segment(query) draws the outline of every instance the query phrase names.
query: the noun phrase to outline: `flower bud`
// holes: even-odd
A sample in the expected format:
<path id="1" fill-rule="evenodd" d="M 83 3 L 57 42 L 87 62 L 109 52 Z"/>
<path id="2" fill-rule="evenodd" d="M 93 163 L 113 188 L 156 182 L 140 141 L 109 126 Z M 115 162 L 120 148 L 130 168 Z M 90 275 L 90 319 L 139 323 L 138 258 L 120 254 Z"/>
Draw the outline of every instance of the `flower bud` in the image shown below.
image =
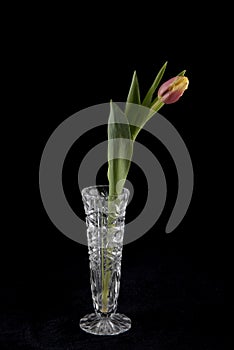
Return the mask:
<path id="1" fill-rule="evenodd" d="M 158 91 L 158 96 L 161 102 L 165 103 L 166 104 L 170 104 L 175 102 L 182 96 L 184 92 L 188 87 L 189 81 L 187 77 L 183 76 L 177 76 L 170 79 L 163 84 L 161 86 Z"/>

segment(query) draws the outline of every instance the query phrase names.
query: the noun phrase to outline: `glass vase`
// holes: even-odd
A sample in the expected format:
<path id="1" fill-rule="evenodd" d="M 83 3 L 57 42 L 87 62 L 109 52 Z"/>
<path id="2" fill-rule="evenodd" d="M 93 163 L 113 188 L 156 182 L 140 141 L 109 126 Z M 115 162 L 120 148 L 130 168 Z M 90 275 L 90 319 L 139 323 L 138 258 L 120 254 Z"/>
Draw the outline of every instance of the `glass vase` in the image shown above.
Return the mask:
<path id="1" fill-rule="evenodd" d="M 120 287 L 121 265 L 125 219 L 125 213 L 129 195 L 129 190 L 124 188 L 121 194 L 110 198 L 108 194 L 109 190 L 109 186 L 94 186 L 82 189 L 82 198 L 86 215 L 87 235 L 89 257 L 90 275 L 91 290 L 94 310 L 94 312 L 83 317 L 80 321 L 80 325 L 81 329 L 89 333 L 100 335 L 115 335 L 127 331 L 131 326 L 131 320 L 125 315 L 116 312 Z"/>

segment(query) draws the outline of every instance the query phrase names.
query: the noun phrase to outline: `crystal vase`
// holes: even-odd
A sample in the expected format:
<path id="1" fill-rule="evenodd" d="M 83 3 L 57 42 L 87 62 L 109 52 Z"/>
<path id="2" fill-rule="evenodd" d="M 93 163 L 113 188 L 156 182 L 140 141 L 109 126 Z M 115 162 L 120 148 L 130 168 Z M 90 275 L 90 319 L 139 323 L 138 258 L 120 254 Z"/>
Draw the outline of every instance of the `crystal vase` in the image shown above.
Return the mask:
<path id="1" fill-rule="evenodd" d="M 108 196 L 109 186 L 93 186 L 82 189 L 82 198 L 86 215 L 87 235 L 89 258 L 91 290 L 94 310 L 94 312 L 83 317 L 80 321 L 80 325 L 81 329 L 89 333 L 100 335 L 115 335 L 127 331 L 131 326 L 131 320 L 123 314 L 117 313 L 117 304 L 120 287 L 121 265 L 125 219 L 125 213 L 130 191 L 125 187 L 120 195 L 111 198 Z"/>

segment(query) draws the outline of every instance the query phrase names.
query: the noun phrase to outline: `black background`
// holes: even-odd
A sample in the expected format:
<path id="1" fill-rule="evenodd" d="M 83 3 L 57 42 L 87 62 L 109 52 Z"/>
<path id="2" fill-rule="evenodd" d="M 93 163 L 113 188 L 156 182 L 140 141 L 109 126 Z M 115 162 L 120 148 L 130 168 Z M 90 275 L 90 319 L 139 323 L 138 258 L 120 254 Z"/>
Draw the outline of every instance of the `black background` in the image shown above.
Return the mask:
<path id="1" fill-rule="evenodd" d="M 96 47 L 82 42 L 80 33 L 77 42 L 54 33 L 52 28 L 51 32 L 37 30 L 29 37 L 24 46 L 20 40 L 16 40 L 17 60 L 13 60 L 8 71 L 12 73 L 15 112 L 11 111 L 11 117 L 8 129 L 12 144 L 5 165 L 7 179 L 10 183 L 6 204 L 7 212 L 7 224 L 2 235 L 3 243 L 1 282 L 0 349 L 7 349 L 106 349 L 110 347 L 124 349 L 230 349 L 231 335 L 228 320 L 230 305 L 226 303 L 225 284 L 227 265 L 228 245 L 223 227 L 219 222 L 220 211 L 215 129 L 217 122 L 212 113 L 208 113 L 201 84 L 203 57 L 197 56 L 196 49 L 185 44 L 186 50 L 163 47 L 144 49 L 149 59 L 140 59 L 136 53 L 139 47 L 129 56 L 116 41 L 110 48 L 96 41 Z M 38 174 L 41 154 L 49 137 L 57 126 L 72 114 L 84 108 L 111 100 L 124 101 L 127 95 L 133 72 L 137 70 L 142 96 L 153 81 L 156 73 L 167 59 L 168 65 L 164 79 L 170 78 L 185 68 L 190 81 L 189 89 L 177 103 L 163 107 L 162 113 L 176 128 L 184 139 L 192 159 L 195 177 L 194 192 L 191 204 L 185 217 L 173 233 L 165 235 L 165 227 L 176 197 L 176 171 L 170 156 L 160 142 L 150 138 L 143 130 L 138 140 L 153 149 L 164 169 L 168 184 L 168 196 L 165 209 L 155 226 L 140 239 L 124 247 L 123 253 L 121 287 L 118 310 L 127 314 L 132 320 L 132 329 L 127 333 L 113 337 L 101 337 L 89 335 L 79 329 L 79 319 L 85 314 L 92 311 L 87 248 L 70 240 L 57 230 L 48 217 L 41 202 L 38 181 Z M 64 185 L 68 199 L 75 210 L 81 210 L 81 199 L 74 180 L 76 175 L 75 155 L 80 150 L 75 146 L 66 161 L 64 172 Z M 128 178 L 136 187 L 140 185 L 139 179 L 143 180 L 143 188 L 147 189 L 144 178 L 140 178 L 140 170 L 133 166 Z M 97 135 L 91 134 L 94 144 L 105 137 L 105 130 L 101 129 Z M 82 144 L 83 153 L 90 148 L 91 141 L 87 137 Z M 135 210 L 139 210 L 143 200 L 138 196 L 134 201 Z M 133 205 L 127 213 L 127 220 L 135 215 Z M 106 182 L 104 168 L 97 181 Z"/>

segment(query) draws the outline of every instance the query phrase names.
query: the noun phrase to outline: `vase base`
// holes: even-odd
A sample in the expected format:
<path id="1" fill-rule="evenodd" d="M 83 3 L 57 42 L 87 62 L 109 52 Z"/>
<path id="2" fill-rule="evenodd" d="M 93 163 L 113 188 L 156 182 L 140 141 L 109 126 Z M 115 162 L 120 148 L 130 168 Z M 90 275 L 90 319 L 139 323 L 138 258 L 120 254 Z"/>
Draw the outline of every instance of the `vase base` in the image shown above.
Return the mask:
<path id="1" fill-rule="evenodd" d="M 80 320 L 80 328 L 86 332 L 97 335 L 116 335 L 124 332 L 130 329 L 131 327 L 131 322 L 130 318 L 129 318 L 123 314 L 117 313 L 109 315 L 111 316 L 106 317 L 102 317 L 97 314 L 93 313 L 85 316 Z"/>

